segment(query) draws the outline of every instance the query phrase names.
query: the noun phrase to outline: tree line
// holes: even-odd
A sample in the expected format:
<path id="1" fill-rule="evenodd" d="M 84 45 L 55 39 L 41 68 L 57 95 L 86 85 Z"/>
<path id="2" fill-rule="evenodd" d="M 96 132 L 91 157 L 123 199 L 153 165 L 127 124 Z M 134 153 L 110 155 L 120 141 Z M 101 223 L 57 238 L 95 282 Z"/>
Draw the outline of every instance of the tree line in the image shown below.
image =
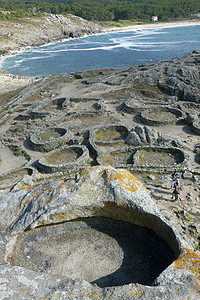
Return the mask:
<path id="1" fill-rule="evenodd" d="M 96 21 L 109 21 L 113 20 L 118 21 L 119 19 L 123 20 L 142 21 L 150 21 L 152 15 L 157 15 L 160 21 L 167 21 L 179 18 L 187 18 L 196 13 L 200 13 L 200 0 L 134 0 L 61 0 L 0 0 L 0 19 L 19 18 L 26 16 L 39 15 L 44 12 L 55 14 L 73 14 L 81 17 L 87 20 Z M 10 13 L 5 13 L 6 10 Z"/>

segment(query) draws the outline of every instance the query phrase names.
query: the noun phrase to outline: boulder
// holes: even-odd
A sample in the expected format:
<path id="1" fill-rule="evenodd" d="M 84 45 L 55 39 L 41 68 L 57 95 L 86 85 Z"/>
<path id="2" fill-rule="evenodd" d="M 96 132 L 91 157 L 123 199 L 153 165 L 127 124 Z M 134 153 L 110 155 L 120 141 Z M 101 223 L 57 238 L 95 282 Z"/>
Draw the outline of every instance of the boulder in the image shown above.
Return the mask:
<path id="1" fill-rule="evenodd" d="M 146 135 L 146 139 L 148 143 L 152 143 L 156 140 L 157 136 L 157 135 L 156 131 L 145 125 L 144 128 Z"/>
<path id="2" fill-rule="evenodd" d="M 157 178 L 153 175 L 148 175 L 148 179 L 149 179 L 153 181 Z"/>
<path id="3" fill-rule="evenodd" d="M 134 129 L 130 131 L 125 141 L 128 145 L 132 145 L 136 146 L 138 145 L 142 145 L 142 143 L 139 136 Z"/>
<path id="4" fill-rule="evenodd" d="M 135 298 L 150 299 L 198 299 L 200 257 L 194 253 L 163 216 L 151 198 L 145 187 L 128 171 L 121 169 L 115 169 L 109 166 L 97 166 L 82 171 L 80 175 L 74 178 L 41 183 L 32 187 L 0 195 L 0 253 L 0 280 L 1 284 L 0 293 L 0 299 L 53 299 L 131 299 Z M 158 273 L 154 273 L 154 277 L 150 278 L 150 282 L 144 283 L 149 272 L 147 267 L 153 260 L 156 271 L 158 266 L 162 266 Z M 102 263 L 108 273 L 96 280 L 86 279 L 94 274 L 98 277 L 97 271 Z M 134 270 L 127 269 L 129 265 L 138 266 L 137 278 Z M 109 278 L 115 275 L 119 282 L 113 285 Z M 127 238 L 134 233 L 134 239 L 127 242 Z M 123 270 L 128 277 L 128 281 L 124 282 Z M 130 249 L 130 243 L 134 250 L 134 254 Z M 63 247 L 65 254 L 61 251 L 59 247 Z M 100 269 L 100 273 L 104 273 L 104 268 Z M 63 258 L 67 258 L 67 266 Z M 57 249 L 61 256 L 57 256 Z M 93 250 L 93 256 L 89 255 Z M 82 270 L 87 272 L 82 274 Z"/>
<path id="5" fill-rule="evenodd" d="M 145 131 L 142 126 L 137 125 L 136 127 L 135 125 L 135 131 L 139 136 L 141 140 L 142 143 L 146 143 L 147 141 L 146 140 Z"/>
<path id="6" fill-rule="evenodd" d="M 196 113 L 190 113 L 187 115 L 186 122 L 190 125 L 192 125 L 193 122 L 197 120 L 198 120 L 198 114 Z"/>

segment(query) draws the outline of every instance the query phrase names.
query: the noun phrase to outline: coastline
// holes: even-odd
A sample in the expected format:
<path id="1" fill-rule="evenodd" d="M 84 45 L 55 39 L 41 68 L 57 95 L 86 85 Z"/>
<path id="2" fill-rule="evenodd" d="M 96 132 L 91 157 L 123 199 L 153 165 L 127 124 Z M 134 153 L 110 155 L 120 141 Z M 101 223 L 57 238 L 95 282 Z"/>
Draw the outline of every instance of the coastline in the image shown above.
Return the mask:
<path id="1" fill-rule="evenodd" d="M 30 77 L 15 75 L 9 73 L 1 69 L 1 65 L 4 59 L 5 59 L 9 56 L 15 54 L 20 53 L 20 52 L 30 48 L 32 46 L 31 44 L 24 47 L 24 46 L 19 49 L 19 48 L 10 50 L 6 55 L 0 55 L 0 83 L 1 87 L 0 91 L 0 95 L 13 90 L 24 87 L 29 84 L 35 82 L 33 81 L 38 80 L 38 78 Z M 134 25 L 122 27 L 103 27 L 103 28 L 102 32 L 97 34 L 103 34 L 113 32 L 129 31 L 141 29 L 162 28 L 174 27 L 187 26 L 191 26 L 200 25 L 200 19 L 194 19 L 192 20 L 181 21 L 175 22 L 157 22 L 145 24 Z M 65 39 L 61 38 L 60 40 L 54 41 L 54 39 L 48 43 L 44 42 L 44 44 L 38 46 L 41 46 L 51 44 L 60 41 L 66 40 L 70 38 Z M 88 35 L 92 35 L 94 34 L 90 34 Z M 93 33 L 96 34 L 98 33 Z"/>
<path id="2" fill-rule="evenodd" d="M 66 16 L 44 13 L 42 17 L 30 18 L 24 18 L 25 22 L 21 24 L 21 20 L 8 21 L 4 20 L 0 22 L 2 29 L 0 39 L 0 64 L 9 56 L 15 54 L 19 53 L 31 47 L 37 47 L 60 41 L 69 39 L 70 38 L 76 38 L 86 35 L 84 34 L 90 35 L 98 33 L 105 32 L 104 29 L 97 24 L 93 23 L 76 16 L 70 14 Z M 1 69 L 3 67 L 0 65 L 0 96 L 12 91 L 17 90 L 24 87 L 38 79 L 37 77 L 29 77 L 11 74 Z"/>
<path id="3" fill-rule="evenodd" d="M 11 74 L 10 73 L 6 71 L 1 69 L 1 66 L 4 60 L 11 55 L 13 55 L 21 52 L 22 51 L 26 50 L 24 47 L 20 50 L 12 50 L 6 55 L 0 56 L 0 87 L 1 85 L 0 92 L 0 104 L 1 102 L 1 95 L 3 95 L 12 91 L 17 90 L 26 86 L 31 83 L 33 83 L 36 79 L 37 78 L 17 75 Z M 26 47 L 29 48 L 31 47 Z"/>
<path id="4" fill-rule="evenodd" d="M 197 20 L 192 20 L 173 22 L 155 22 L 144 24 L 132 25 L 124 27 L 113 27 L 107 28 L 108 32 L 123 31 L 129 31 L 137 29 L 143 29 L 160 28 L 177 27 L 187 26 L 191 26 L 200 25 L 200 18 Z"/>

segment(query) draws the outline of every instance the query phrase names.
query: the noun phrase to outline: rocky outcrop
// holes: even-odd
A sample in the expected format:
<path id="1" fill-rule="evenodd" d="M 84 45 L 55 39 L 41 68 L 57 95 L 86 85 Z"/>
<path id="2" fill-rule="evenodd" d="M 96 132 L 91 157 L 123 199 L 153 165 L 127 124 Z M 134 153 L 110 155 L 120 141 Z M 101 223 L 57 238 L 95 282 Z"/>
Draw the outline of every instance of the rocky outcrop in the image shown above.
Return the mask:
<path id="1" fill-rule="evenodd" d="M 23 22 L 15 23 L 8 21 L 2 21 L 0 44 L 0 54 L 3 55 L 7 54 L 11 50 L 15 50 L 30 46 L 38 46 L 47 43 L 53 42 L 67 38 L 75 38 L 90 34 L 99 33 L 103 32 L 103 29 L 98 25 L 75 16 L 71 15 L 66 16 L 49 14 L 45 13 L 42 17 L 27 18 L 23 18 Z"/>
<path id="2" fill-rule="evenodd" d="M 132 104 L 128 100 L 125 109 L 128 112 L 136 112 L 140 111 L 144 108 L 139 100 L 141 100 L 141 95 L 147 99 L 151 99 L 151 104 L 159 105 L 163 105 L 165 102 L 174 104 L 178 101 L 183 101 L 199 103 L 200 99 L 199 86 L 200 88 L 199 71 L 200 52 L 193 52 L 192 54 L 181 58 L 175 58 L 169 61 L 161 62 L 144 66 L 124 68 L 124 69 L 117 70 L 105 78 L 104 83 L 108 85 L 116 86 L 121 84 L 132 85 L 132 88 L 129 100 L 132 98 Z M 151 78 L 151 82 L 149 82 L 149 78 Z M 133 92 L 135 93 L 133 98 Z M 127 98 L 129 95 L 127 92 Z"/>
<path id="3" fill-rule="evenodd" d="M 1 215 L 0 224 L 0 248 L 1 256 L 0 276 L 1 284 L 0 299 L 54 299 L 59 298 L 94 299 L 131 299 L 135 298 L 150 299 L 197 299 L 199 295 L 199 276 L 200 258 L 186 244 L 162 215 L 145 188 L 135 177 L 125 170 L 119 170 L 106 166 L 104 167 L 95 167 L 85 170 L 73 179 L 46 182 L 26 189 L 1 195 L 0 200 L 0 211 Z M 95 250 L 104 262 L 107 272 L 106 281 L 115 268 L 115 262 L 119 263 L 114 272 L 123 278 L 122 270 L 127 271 L 122 267 L 126 259 L 132 264 L 127 252 L 122 243 L 121 236 L 126 236 L 125 227 L 128 226 L 128 235 L 132 234 L 131 226 L 137 226 L 138 233 L 134 241 L 137 244 L 144 230 L 150 230 L 155 237 L 147 240 L 142 239 L 143 246 L 136 246 L 133 258 L 135 267 L 139 264 L 140 281 L 136 279 L 133 270 L 129 275 L 129 284 L 106 285 L 102 288 L 100 282 L 89 282 L 80 276 L 76 277 L 80 266 L 94 272 L 101 264 L 96 255 L 96 260 L 87 255 L 95 244 Z M 155 263 L 154 268 L 158 265 L 165 264 L 150 284 L 140 284 L 142 278 L 149 270 L 145 268 L 152 259 Z M 71 265 L 72 269 L 65 274 L 64 262 L 51 251 L 52 247 L 58 250 L 62 244 L 68 262 L 67 269 Z M 115 235 L 111 234 L 113 230 L 108 229 L 114 221 Z M 163 247 L 167 247 L 165 251 L 161 251 L 159 258 L 156 253 Z M 149 246 L 153 238 L 154 248 L 149 252 Z M 116 235 L 120 224 L 122 232 Z M 166 260 L 171 256 L 171 260 L 166 264 Z M 78 256 L 73 256 L 75 250 Z M 138 257 L 145 258 L 143 262 Z M 77 246 L 80 238 L 82 242 Z M 97 244 L 100 237 L 101 243 Z M 156 238 L 161 238 L 159 243 Z M 101 228 L 101 236 L 98 229 Z M 165 259 L 162 257 L 168 253 Z M 81 264 L 81 258 L 85 258 Z"/>
<path id="4" fill-rule="evenodd" d="M 136 128 L 132 128 L 128 135 L 126 139 L 126 143 L 129 145 L 137 146 L 140 145 L 150 143 L 150 144 L 157 140 L 157 135 L 158 135 L 156 131 L 147 126 L 145 126 L 143 127 L 138 125 L 134 127 Z"/>

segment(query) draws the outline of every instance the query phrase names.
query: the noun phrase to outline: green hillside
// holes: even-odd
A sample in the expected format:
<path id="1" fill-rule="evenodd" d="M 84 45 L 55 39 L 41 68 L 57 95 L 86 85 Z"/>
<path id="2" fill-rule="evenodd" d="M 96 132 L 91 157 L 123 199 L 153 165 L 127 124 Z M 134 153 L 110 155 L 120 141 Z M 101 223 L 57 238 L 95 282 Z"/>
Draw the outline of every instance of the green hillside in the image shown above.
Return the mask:
<path id="1" fill-rule="evenodd" d="M 88 20 L 97 21 L 118 21 L 119 19 L 123 20 L 140 21 L 146 22 L 151 20 L 151 15 L 156 15 L 159 17 L 159 21 L 170 21 L 176 19 L 190 18 L 192 14 L 196 14 L 200 12 L 200 0 L 137 0 L 133 1 L 121 0 L 108 1 L 104 0 L 37 0 L 0 0 L 0 19 L 19 18 L 26 16 L 38 15 L 44 12 L 56 14 L 68 14 L 70 13 Z"/>

